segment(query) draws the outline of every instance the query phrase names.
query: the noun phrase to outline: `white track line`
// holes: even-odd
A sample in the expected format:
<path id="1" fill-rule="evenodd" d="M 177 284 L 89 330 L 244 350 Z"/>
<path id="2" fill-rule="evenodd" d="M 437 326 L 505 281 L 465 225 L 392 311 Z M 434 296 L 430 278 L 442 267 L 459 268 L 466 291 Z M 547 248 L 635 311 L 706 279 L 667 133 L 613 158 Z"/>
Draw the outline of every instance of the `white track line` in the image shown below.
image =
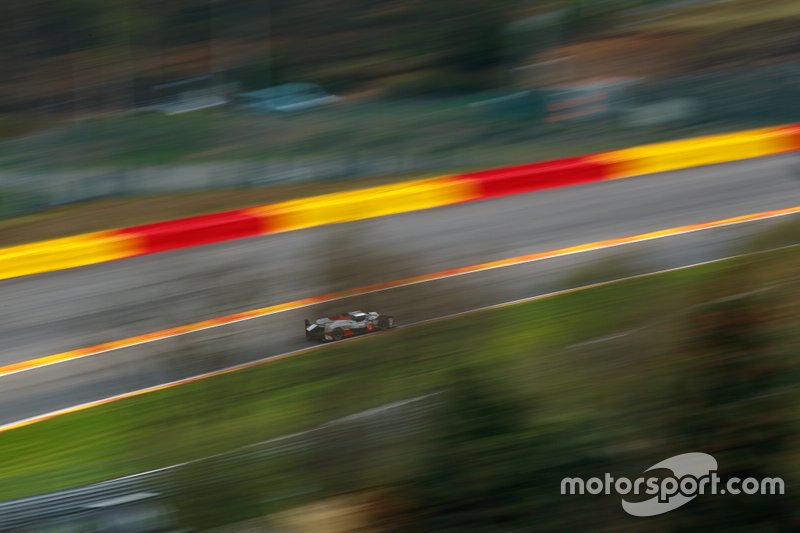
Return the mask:
<path id="1" fill-rule="evenodd" d="M 315 297 L 299 299 L 295 305 L 290 302 L 268 306 L 263 309 L 280 308 L 215 324 L 211 324 L 159 337 L 135 340 L 150 333 L 130 337 L 131 343 L 72 356 L 10 371 L 3 371 L 2 368 L 13 367 L 25 363 L 25 361 L 0 366 L 0 379 L 16 374 L 84 358 L 169 339 L 286 312 L 363 295 L 370 294 L 467 275 L 475 274 L 496 269 L 506 268 L 563 257 L 667 238 L 681 236 L 736 225 L 759 222 L 775 218 L 798 214 L 798 207 L 755 213 L 710 222 L 663 229 L 632 236 L 611 239 L 561 248 L 556 250 L 537 252 L 521 256 L 519 261 L 500 264 L 493 264 L 504 260 L 489 261 L 468 266 L 471 270 L 448 273 L 450 269 L 441 272 L 409 277 L 409 281 L 397 280 L 387 282 L 385 287 L 367 288 L 354 294 L 335 293 L 323 299 L 302 303 Z M 65 355 L 81 348 L 64 352 Z M 759 218 L 744 218 L 757 215 Z M 35 361 L 40 358 L 34 358 L 28 361 Z"/>
<path id="2" fill-rule="evenodd" d="M 355 337 L 331 344 L 314 346 L 271 356 L 182 379 L 121 394 L 33 416 L 21 420 L 0 425 L 0 433 L 74 412 L 80 411 L 121 400 L 158 391 L 265 364 L 346 343 L 372 338 L 375 335 Z M 731 260 L 738 258 L 758 255 L 798 247 L 800 243 L 767 250 L 745 254 L 738 254 L 716 259 L 620 278 L 542 294 L 491 305 L 420 321 L 398 327 L 408 329 L 472 314 L 503 308 L 510 306 L 582 291 L 624 282 Z"/>

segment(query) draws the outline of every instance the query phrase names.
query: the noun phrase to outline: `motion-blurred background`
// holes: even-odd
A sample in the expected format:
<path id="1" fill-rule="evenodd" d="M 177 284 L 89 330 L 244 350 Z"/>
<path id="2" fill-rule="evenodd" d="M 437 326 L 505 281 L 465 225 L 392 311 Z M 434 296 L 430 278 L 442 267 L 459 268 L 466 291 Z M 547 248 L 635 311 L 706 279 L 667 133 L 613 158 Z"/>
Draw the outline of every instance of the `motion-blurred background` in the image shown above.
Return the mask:
<path id="1" fill-rule="evenodd" d="M 432 174 L 580 154 L 690 135 L 794 121 L 800 117 L 799 8 L 794 0 L 669 1 L 665 0 L 445 0 L 436 1 L 310 0 L 183 0 L 176 2 L 133 0 L 7 0 L 0 8 L 4 22 L 0 52 L 5 72 L 0 87 L 0 216 L 7 217 L 83 200 L 335 180 Z M 236 197 L 210 200 L 217 207 L 239 207 Z M 212 209 L 207 203 L 164 215 Z"/>
<path id="2" fill-rule="evenodd" d="M 198 530 L 271 532 L 424 531 L 789 531 L 797 529 L 800 315 L 800 227 L 794 219 L 637 244 L 606 256 L 576 255 L 512 269 L 338 301 L 12 376 L 0 375 L 4 424 L 19 410 L 54 404 L 69 408 L 82 395 L 108 396 L 305 348 L 301 320 L 359 308 L 393 313 L 402 325 L 548 292 L 598 284 L 587 290 L 395 331 L 0 433 L 0 522 L 27 531 L 127 531 Z M 782 0 L 5 0 L 0 3 L 0 245 L 10 245 L 430 176 L 585 154 L 647 143 L 800 121 L 800 1 Z M 668 175 L 667 181 L 622 180 L 535 197 L 527 196 L 225 243 L 0 283 L 3 364 L 282 302 L 490 260 L 798 205 L 797 160 L 785 155 Z M 618 496 L 563 497 L 558 490 L 563 476 L 636 475 L 662 459 L 690 451 L 712 453 L 725 477 L 783 477 L 785 496 L 702 497 L 667 515 L 639 520 L 623 513 Z M 736 259 L 651 276 L 640 275 L 736 255 Z"/>

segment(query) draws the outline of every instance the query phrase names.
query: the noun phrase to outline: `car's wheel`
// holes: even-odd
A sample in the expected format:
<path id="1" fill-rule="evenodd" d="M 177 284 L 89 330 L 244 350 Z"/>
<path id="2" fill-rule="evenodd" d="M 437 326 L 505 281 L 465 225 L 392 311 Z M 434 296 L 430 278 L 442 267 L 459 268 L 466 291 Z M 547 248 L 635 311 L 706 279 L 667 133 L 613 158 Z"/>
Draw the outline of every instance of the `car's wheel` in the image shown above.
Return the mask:
<path id="1" fill-rule="evenodd" d="M 381 316 L 378 320 L 378 328 L 381 330 L 386 330 L 391 328 L 395 326 L 393 317 L 387 316 Z"/>
<path id="2" fill-rule="evenodd" d="M 343 330 L 339 328 L 335 328 L 331 333 L 331 336 L 335 342 L 343 339 L 344 335 Z"/>

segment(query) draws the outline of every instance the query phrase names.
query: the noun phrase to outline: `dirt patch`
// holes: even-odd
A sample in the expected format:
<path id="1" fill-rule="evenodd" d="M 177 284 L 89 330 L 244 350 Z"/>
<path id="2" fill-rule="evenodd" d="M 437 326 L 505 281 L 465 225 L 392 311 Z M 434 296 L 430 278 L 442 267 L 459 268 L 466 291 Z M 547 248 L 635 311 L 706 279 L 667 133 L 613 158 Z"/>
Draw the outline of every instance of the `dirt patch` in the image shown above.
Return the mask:
<path id="1" fill-rule="evenodd" d="M 796 62 L 800 57 L 800 16 L 783 20 L 773 21 L 750 25 L 742 30 L 729 30 L 705 37 L 698 43 L 697 50 L 691 64 L 698 69 L 744 67 L 774 63 Z"/>
<path id="2" fill-rule="evenodd" d="M 793 62 L 800 58 L 800 3 L 795 0 L 772 0 L 769 4 L 761 0 L 726 0 L 659 9 L 632 10 L 618 15 L 602 32 L 604 36 L 550 49 L 528 59 L 527 64 L 545 64 L 545 84 L 560 84 L 596 78 L 632 77 L 637 78 L 664 77 L 703 72 L 709 69 L 727 69 Z"/>
<path id="3" fill-rule="evenodd" d="M 282 512 L 272 516 L 270 520 L 277 530 L 287 533 L 315 532 L 320 533 L 349 533 L 358 531 L 363 533 L 383 531 L 378 525 L 380 515 L 385 511 L 379 497 L 374 494 L 359 494 L 340 496 Z"/>
<path id="4" fill-rule="evenodd" d="M 691 54 L 700 38 L 690 33 L 665 33 L 653 35 L 635 35 L 611 37 L 573 44 L 545 51 L 532 61 L 545 63 L 549 66 L 542 81 L 544 85 L 567 83 L 596 78 L 611 78 L 630 77 L 639 78 L 675 75 L 685 72 L 687 68 L 686 57 Z"/>

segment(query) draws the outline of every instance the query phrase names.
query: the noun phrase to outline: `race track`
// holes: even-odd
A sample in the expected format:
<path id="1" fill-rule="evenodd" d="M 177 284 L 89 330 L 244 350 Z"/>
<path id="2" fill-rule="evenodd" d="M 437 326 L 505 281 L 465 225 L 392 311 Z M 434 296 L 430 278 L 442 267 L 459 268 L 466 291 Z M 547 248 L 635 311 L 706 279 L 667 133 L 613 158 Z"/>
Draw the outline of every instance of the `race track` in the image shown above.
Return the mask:
<path id="1" fill-rule="evenodd" d="M 225 314 L 380 281 L 589 242 L 750 213 L 800 205 L 800 173 L 796 156 L 786 155 L 717 166 L 567 188 L 231 242 L 0 282 L 0 333 L 5 341 L 0 350 L 0 365 Z M 727 227 L 467 275 L 385 291 L 265 317 L 155 343 L 142 345 L 0 378 L 0 424 L 229 365 L 308 347 L 302 335 L 302 319 L 356 307 L 393 313 L 404 323 L 566 288 L 568 273 L 610 253 L 635 254 L 638 273 L 667 268 L 728 256 L 743 240 L 775 222 L 771 220 Z"/>

